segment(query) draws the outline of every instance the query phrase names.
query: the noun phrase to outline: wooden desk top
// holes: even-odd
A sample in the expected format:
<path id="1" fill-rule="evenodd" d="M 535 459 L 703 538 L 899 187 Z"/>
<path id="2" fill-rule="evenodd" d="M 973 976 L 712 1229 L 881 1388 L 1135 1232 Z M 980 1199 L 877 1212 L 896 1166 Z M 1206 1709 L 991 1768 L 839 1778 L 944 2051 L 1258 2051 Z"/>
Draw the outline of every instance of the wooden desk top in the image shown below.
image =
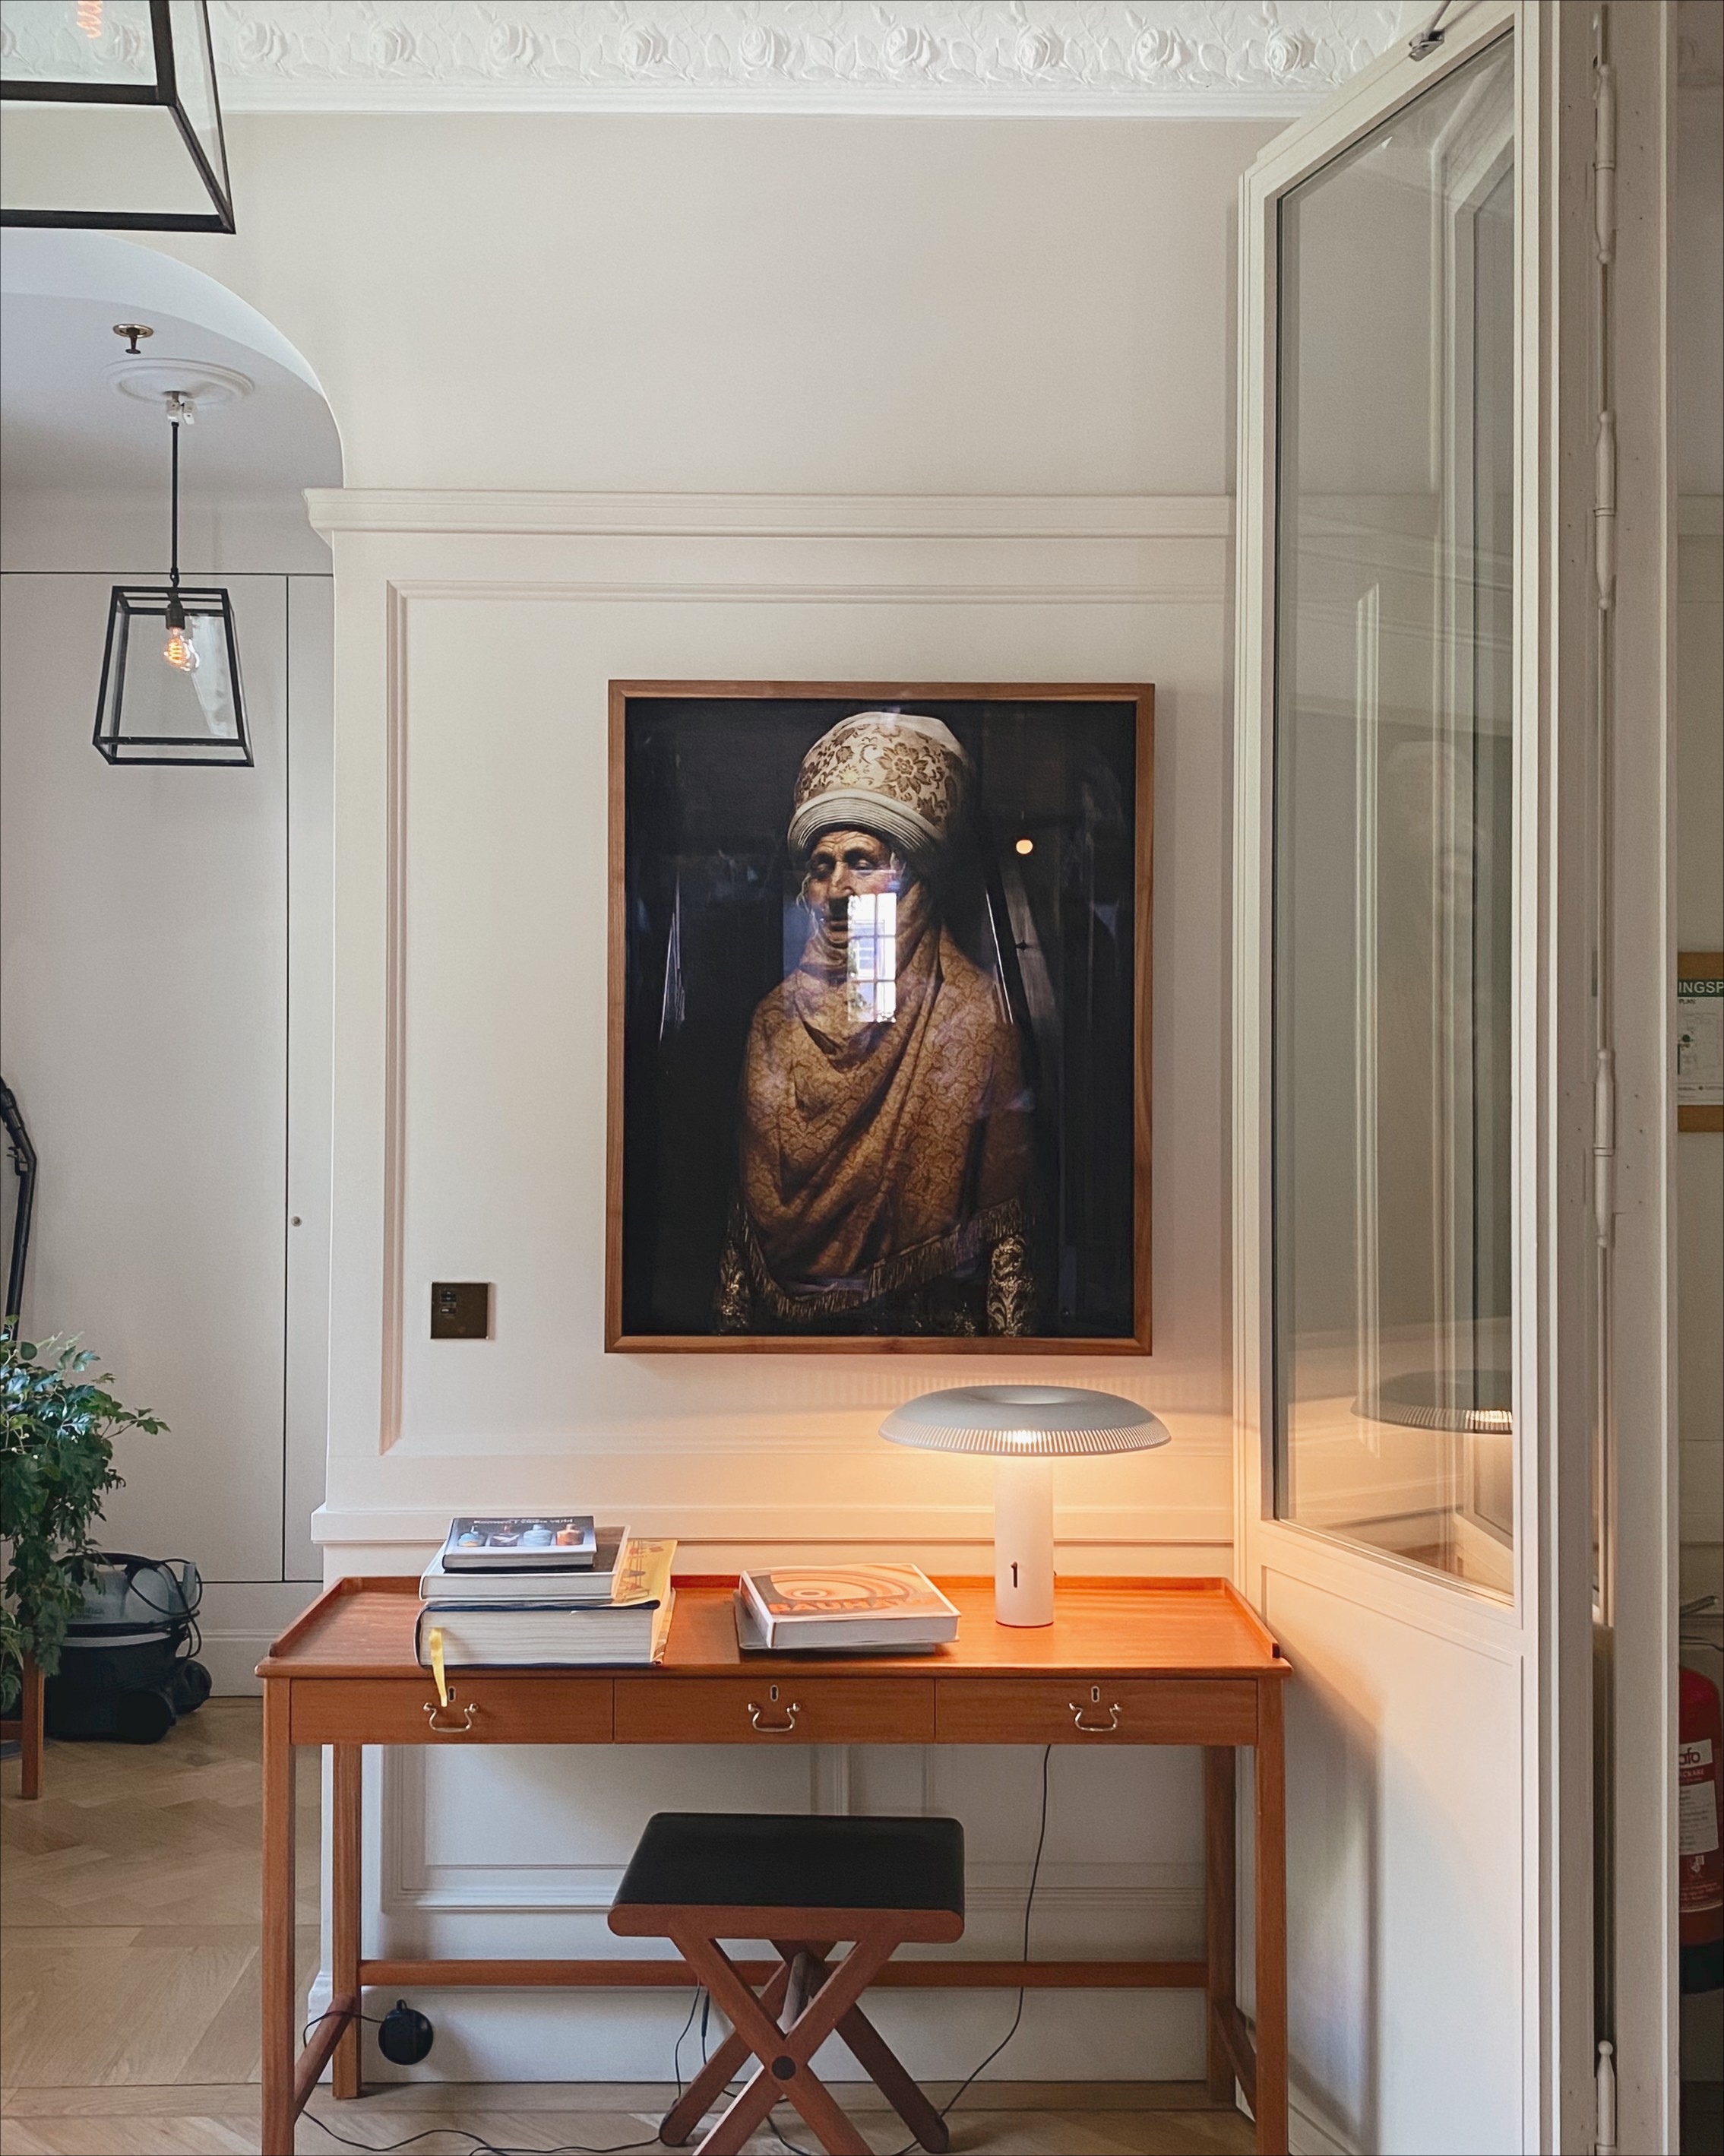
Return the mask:
<path id="1" fill-rule="evenodd" d="M 723 1676 L 777 1666 L 810 1674 L 963 1676 L 1060 1675 L 1280 1677 L 1290 1672 L 1269 1631 L 1230 1584 L 1220 1578 L 1079 1578 L 1058 1583 L 1054 1624 L 1042 1628 L 1008 1628 L 993 1620 L 992 1578 L 943 1578 L 937 1583 L 962 1611 L 959 1639 L 928 1654 L 885 1656 L 745 1656 L 737 1645 L 731 1602 L 734 1578 L 692 1575 L 676 1578 L 677 1599 L 665 1659 L 657 1671 L 632 1665 L 634 1675 Z M 419 1605 L 416 1578 L 347 1578 L 332 1585 L 276 1642 L 257 1672 L 264 1679 L 351 1677 L 425 1679 L 413 1648 Z M 604 1669 L 516 1672 L 552 1683 L 564 1676 L 609 1673 Z"/>

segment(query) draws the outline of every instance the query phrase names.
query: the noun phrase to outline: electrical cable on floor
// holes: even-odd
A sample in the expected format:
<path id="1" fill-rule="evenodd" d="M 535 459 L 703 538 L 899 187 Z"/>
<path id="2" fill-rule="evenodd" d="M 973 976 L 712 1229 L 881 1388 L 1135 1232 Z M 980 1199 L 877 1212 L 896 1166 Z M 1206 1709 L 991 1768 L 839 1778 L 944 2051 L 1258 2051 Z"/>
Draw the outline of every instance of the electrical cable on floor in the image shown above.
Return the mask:
<path id="1" fill-rule="evenodd" d="M 387 2156 L 439 2136 L 458 2136 L 469 2145 L 459 2156 L 617 2156 L 660 2146 L 656 2131 L 649 2139 L 617 2144 L 564 2143 L 550 2149 L 505 2148 L 492 2143 L 469 2129 L 450 2126 L 428 2128 L 398 2141 L 382 2143 L 354 2141 L 341 2134 L 316 2113 L 307 2111 L 301 2114 L 343 2147 L 367 2152 L 368 2156 Z M 680 2101 L 683 2090 L 680 2059 L 681 2046 L 693 2025 L 696 2010 L 706 1995 L 697 1989 L 673 2051 L 673 2066 Z M 375 2023 L 382 2018 L 346 2010 L 349 2019 Z M 330 2009 L 307 2025 L 307 2030 L 329 2016 Z"/>
<path id="2" fill-rule="evenodd" d="M 1029 1962 L 1032 1913 L 1048 1824 L 1049 1769 L 1052 1744 L 1044 1747 L 1041 1774 L 1040 1820 L 1024 1915 L 1021 1959 Z M 1001 2055 L 1015 2036 L 1022 2022 L 1028 1988 L 1019 1985 L 1014 2016 L 1004 2036 L 979 2062 L 937 2114 L 944 2121 L 978 2076 Z M 805 2150 L 793 2142 L 769 2119 L 771 2131 L 791 2156 L 819 2156 L 819 2152 Z M 900 2148 L 890 2152 L 889 2156 L 910 2156 L 921 2146 L 914 2136 Z"/>
<path id="3" fill-rule="evenodd" d="M 357 2142 L 336 2133 L 320 2117 L 308 2111 L 300 2115 L 317 2126 L 344 2148 L 362 2152 L 364 2156 L 392 2156 L 421 2142 L 442 2136 L 459 2136 L 469 2145 L 457 2156 L 629 2156 L 629 2153 L 662 2148 L 656 2133 L 646 2139 L 617 2144 L 562 2143 L 552 2148 L 501 2147 L 467 2129 L 450 2126 L 429 2128 L 393 2143 Z"/>
<path id="4" fill-rule="evenodd" d="M 631 2153 L 662 2146 L 656 2132 L 649 2139 L 603 2146 L 570 2143 L 546 2149 L 499 2147 L 469 2129 L 454 2127 L 430 2128 L 398 2141 L 381 2143 L 354 2141 L 341 2134 L 315 2113 L 306 2110 L 302 2115 L 342 2147 L 366 2153 L 366 2156 L 390 2156 L 439 2136 L 456 2136 L 469 2144 L 460 2156 L 631 2156 Z M 1021 1960 L 1028 1964 L 1033 1911 L 1048 1825 L 1051 1744 L 1044 1746 L 1041 1766 L 1040 1817 L 1023 1921 Z M 1028 1988 L 1019 1985 L 1013 2018 L 1005 2035 L 977 2064 L 938 2113 L 945 2120 L 981 2074 L 1004 2051 L 1021 2026 Z M 697 1989 L 672 2055 L 679 2102 L 684 2091 L 680 2053 L 699 2010 L 701 2018 L 701 2049 L 705 2056 L 711 1999 L 704 1989 Z M 769 2118 L 767 2124 L 789 2156 L 820 2156 L 791 2142 Z M 889 2156 L 910 2156 L 921 2146 L 914 2137 Z M 347 2008 L 348 2017 L 366 2022 L 381 2020 Z M 328 2010 L 306 2025 L 302 2046 L 310 2028 L 337 2010 Z"/>

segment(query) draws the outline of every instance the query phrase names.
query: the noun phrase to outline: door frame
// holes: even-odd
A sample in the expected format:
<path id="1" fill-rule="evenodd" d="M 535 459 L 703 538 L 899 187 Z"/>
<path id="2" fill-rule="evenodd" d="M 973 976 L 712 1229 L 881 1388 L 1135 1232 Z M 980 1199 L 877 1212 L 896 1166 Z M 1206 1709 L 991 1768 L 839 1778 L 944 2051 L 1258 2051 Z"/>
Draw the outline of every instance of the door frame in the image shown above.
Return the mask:
<path id="1" fill-rule="evenodd" d="M 1623 2084 L 1619 2146 L 1670 2147 L 1675 2123 L 1674 1738 L 1675 1414 L 1670 1037 L 1654 1021 L 1670 991 L 1669 799 L 1665 773 L 1672 621 L 1669 495 L 1664 459 L 1664 250 L 1674 8 L 1603 8 L 1618 49 L 1609 55 L 1646 141 L 1624 118 L 1620 223 L 1629 232 L 1631 186 L 1639 258 L 1624 287 L 1640 311 L 1617 326 L 1617 403 L 1633 384 L 1650 417 L 1618 501 L 1622 577 L 1614 616 L 1615 670 L 1636 685 L 1619 712 L 1601 794 L 1593 548 L 1597 402 L 1591 356 L 1596 250 L 1591 168 L 1597 152 L 1593 8 L 1487 0 L 1454 11 L 1440 49 L 1421 63 L 1403 40 L 1266 149 L 1240 185 L 1233 1073 L 1235 1556 L 1242 1588 L 1260 1608 L 1267 1565 L 1296 1562 L 1303 1574 L 1367 1605 L 1518 1665 L 1521 1709 L 1522 2148 L 1592 2148 L 1597 2130 L 1594 2028 L 1593 1555 L 1591 1462 L 1598 1393 L 1597 1309 L 1614 1368 L 1633 1371 L 1642 1411 L 1636 1416 L 1635 1503 L 1614 1515 L 1615 1608 L 1641 1612 L 1616 1640 L 1619 1696 L 1613 1843 L 1629 1853 L 1639 1897 L 1615 1925 L 1616 1999 L 1610 2021 Z M 1280 197 L 1394 111 L 1510 30 L 1516 39 L 1516 1028 L 1513 1111 L 1516 1528 L 1513 1597 L 1507 1604 L 1388 1556 L 1274 1517 L 1273 1194 L 1270 1182 L 1276 208 Z M 1634 977 L 1633 1040 L 1617 1039 L 1619 1094 L 1626 1075 L 1639 1112 L 1618 1150 L 1635 1171 L 1633 1271 L 1613 1306 L 1599 1300 L 1593 1194 L 1598 862 L 1614 842 L 1662 846 L 1663 875 L 1608 883 L 1604 932 L 1641 971 Z"/>

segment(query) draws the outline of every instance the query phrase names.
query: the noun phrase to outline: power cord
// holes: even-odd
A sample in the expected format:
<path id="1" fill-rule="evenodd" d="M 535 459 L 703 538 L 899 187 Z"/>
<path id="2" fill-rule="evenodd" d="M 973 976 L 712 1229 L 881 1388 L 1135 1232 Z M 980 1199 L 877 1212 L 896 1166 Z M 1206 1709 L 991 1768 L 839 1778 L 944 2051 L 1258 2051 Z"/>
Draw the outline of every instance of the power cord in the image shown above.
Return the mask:
<path id="1" fill-rule="evenodd" d="M 617 2156 L 660 2146 L 656 2132 L 648 2139 L 618 2144 L 565 2143 L 551 2149 L 503 2148 L 467 2128 L 449 2127 L 428 2128 L 387 2144 L 354 2141 L 339 2133 L 317 2114 L 308 2110 L 300 2114 L 342 2147 L 367 2153 L 366 2156 L 388 2156 L 426 2140 L 444 2136 L 459 2137 L 469 2145 L 461 2156 Z M 680 2101 L 684 2087 L 680 2068 L 680 2051 L 706 1994 L 697 1989 L 673 2051 L 673 2066 Z M 303 2044 L 310 2029 L 338 2010 L 348 2020 L 375 2023 L 382 2020 L 352 2009 L 329 2010 L 307 2024 L 301 2040 Z"/>
<path id="2" fill-rule="evenodd" d="M 641 2141 L 603 2146 L 569 2143 L 549 2149 L 504 2148 L 464 2128 L 433 2128 L 387 2144 L 354 2141 L 341 2134 L 309 2109 L 301 2114 L 343 2148 L 365 2152 L 365 2156 L 390 2156 L 439 2136 L 459 2137 L 469 2145 L 463 2156 L 631 2156 L 631 2153 L 660 2147 L 658 2133 Z M 1033 1910 L 1048 1827 L 1051 1744 L 1044 1747 L 1041 1766 L 1039 1823 L 1023 1920 L 1021 1960 L 1029 1961 Z M 938 2112 L 942 2121 L 947 2118 L 977 2079 L 1007 2048 L 1021 2026 L 1028 1988 L 1019 1985 L 1013 2019 L 1004 2035 L 978 2063 Z M 700 2046 L 705 2061 L 711 2001 L 703 1987 L 696 1990 L 673 2051 L 673 2069 L 680 2102 L 684 2091 L 680 2055 L 699 2010 L 701 2023 Z M 350 2008 L 328 2010 L 307 2023 L 301 2039 L 302 2046 L 311 2028 L 338 2010 L 351 2020 L 376 2023 L 382 2019 Z M 770 2129 L 789 2156 L 820 2156 L 793 2143 L 769 2119 Z M 911 2156 L 921 2145 L 914 2137 L 889 2156 Z"/>
<path id="3" fill-rule="evenodd" d="M 320 2116 L 308 2110 L 300 2115 L 317 2126 L 343 2147 L 363 2153 L 363 2156 L 391 2156 L 422 2141 L 444 2136 L 459 2136 L 469 2146 L 458 2156 L 628 2156 L 628 2153 L 661 2148 L 657 2133 L 649 2138 L 625 2143 L 604 2145 L 565 2143 L 550 2148 L 499 2147 L 468 2129 L 451 2127 L 429 2128 L 398 2141 L 383 2143 L 353 2141 L 335 2132 Z"/>
<path id="4" fill-rule="evenodd" d="M 1041 1770 L 1040 1820 L 1024 1915 L 1020 1960 L 1029 1961 L 1032 1914 L 1048 1825 L 1049 1770 L 1052 1744 L 1044 1747 Z M 1022 2022 L 1028 1989 L 1018 1987 L 1014 2015 L 1005 2035 L 975 2067 L 937 2114 L 944 2122 L 977 2079 L 1011 2043 Z M 768 2122 L 772 2133 L 791 2156 L 819 2156 L 819 2152 L 808 2151 L 791 2142 L 774 2122 Z M 914 2136 L 900 2148 L 890 2152 L 889 2156 L 910 2156 L 921 2146 Z"/>

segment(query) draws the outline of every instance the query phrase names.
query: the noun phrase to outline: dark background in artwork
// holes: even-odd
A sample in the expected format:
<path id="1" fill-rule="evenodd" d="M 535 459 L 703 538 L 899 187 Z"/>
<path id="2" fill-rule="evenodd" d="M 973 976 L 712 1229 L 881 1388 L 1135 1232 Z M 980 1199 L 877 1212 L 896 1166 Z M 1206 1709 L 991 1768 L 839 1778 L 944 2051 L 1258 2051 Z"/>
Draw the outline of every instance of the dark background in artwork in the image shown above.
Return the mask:
<path id="1" fill-rule="evenodd" d="M 631 698 L 624 707 L 625 945 L 623 1331 L 638 1336 L 706 1333 L 736 1167 L 736 1101 L 747 1030 L 757 1004 L 784 975 L 787 949 L 800 952 L 802 929 L 786 929 L 800 880 L 784 840 L 794 782 L 806 750 L 840 717 L 876 706 L 864 700 Z M 973 757 L 978 778 L 976 829 L 942 894 L 947 921 L 976 963 L 1004 975 L 1037 1103 L 1039 1332 L 1053 1336 L 1129 1337 L 1133 1329 L 1133 1015 L 1136 706 L 1127 702 L 944 701 L 916 696 L 900 706 L 942 719 Z"/>

